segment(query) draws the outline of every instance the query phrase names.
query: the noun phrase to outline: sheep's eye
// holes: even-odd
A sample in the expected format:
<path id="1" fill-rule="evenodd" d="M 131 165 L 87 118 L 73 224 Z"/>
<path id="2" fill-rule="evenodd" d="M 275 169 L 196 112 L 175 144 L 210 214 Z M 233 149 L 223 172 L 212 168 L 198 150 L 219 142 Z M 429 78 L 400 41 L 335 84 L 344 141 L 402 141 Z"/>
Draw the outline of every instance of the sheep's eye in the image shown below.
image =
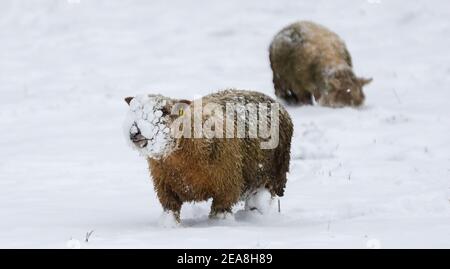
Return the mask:
<path id="1" fill-rule="evenodd" d="M 184 114 L 184 109 L 182 108 L 180 108 L 178 112 L 178 116 L 183 116 Z"/>

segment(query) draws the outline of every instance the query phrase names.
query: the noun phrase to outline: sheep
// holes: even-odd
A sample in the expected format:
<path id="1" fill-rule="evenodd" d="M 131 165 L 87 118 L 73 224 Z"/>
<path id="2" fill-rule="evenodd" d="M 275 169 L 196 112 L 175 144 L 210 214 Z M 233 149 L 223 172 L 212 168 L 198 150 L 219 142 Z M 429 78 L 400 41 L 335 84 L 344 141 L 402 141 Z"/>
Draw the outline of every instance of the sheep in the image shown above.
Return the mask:
<path id="1" fill-rule="evenodd" d="M 313 98 L 321 105 L 331 107 L 341 107 L 348 106 L 357 107 L 363 105 L 365 97 L 361 88 L 373 80 L 355 77 L 352 67 L 352 60 L 344 42 L 339 36 L 321 25 L 307 21 L 300 21 L 287 26 L 276 35 L 271 43 L 269 50 L 270 63 L 273 73 L 273 82 L 276 96 L 285 100 L 288 104 L 313 105 Z"/>
<path id="2" fill-rule="evenodd" d="M 289 169 L 290 149 L 293 127 L 289 114 L 282 106 L 271 98 L 259 92 L 230 89 L 207 95 L 194 101 L 169 98 L 161 95 L 147 95 L 125 98 L 130 108 L 124 124 L 125 135 L 130 145 L 144 155 L 148 163 L 155 190 L 163 209 L 176 223 L 180 223 L 180 211 L 183 203 L 205 201 L 212 198 L 211 210 L 209 216 L 213 218 L 224 218 L 232 212 L 232 206 L 241 200 L 246 201 L 260 189 L 266 189 L 272 197 L 283 196 L 287 180 L 286 175 Z M 270 128 L 270 136 L 260 136 L 261 129 L 255 137 L 255 123 L 261 124 L 267 123 L 266 127 Z M 253 109 L 259 106 L 269 108 L 258 114 Z M 249 131 L 242 136 L 241 130 Z M 239 125 L 244 117 L 244 125 Z M 203 128 L 199 133 L 198 127 Z"/>

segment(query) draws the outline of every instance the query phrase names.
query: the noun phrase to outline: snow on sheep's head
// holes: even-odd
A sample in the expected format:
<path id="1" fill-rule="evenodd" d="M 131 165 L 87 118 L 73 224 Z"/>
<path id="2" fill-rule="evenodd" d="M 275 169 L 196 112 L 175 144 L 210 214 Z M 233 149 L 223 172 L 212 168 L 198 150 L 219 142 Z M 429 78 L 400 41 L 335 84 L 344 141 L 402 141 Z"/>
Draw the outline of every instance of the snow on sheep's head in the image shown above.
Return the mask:
<path id="1" fill-rule="evenodd" d="M 183 105 L 189 105 L 191 101 L 183 100 L 175 100 L 159 95 L 139 95 L 137 96 L 124 98 L 128 104 L 130 109 L 126 117 L 124 124 L 124 133 L 127 140 L 131 147 L 137 150 L 144 156 L 154 159 L 160 159 L 169 155 L 176 147 L 176 143 L 175 139 L 171 134 L 171 126 L 173 122 L 180 114 L 173 111 L 183 109 Z"/>

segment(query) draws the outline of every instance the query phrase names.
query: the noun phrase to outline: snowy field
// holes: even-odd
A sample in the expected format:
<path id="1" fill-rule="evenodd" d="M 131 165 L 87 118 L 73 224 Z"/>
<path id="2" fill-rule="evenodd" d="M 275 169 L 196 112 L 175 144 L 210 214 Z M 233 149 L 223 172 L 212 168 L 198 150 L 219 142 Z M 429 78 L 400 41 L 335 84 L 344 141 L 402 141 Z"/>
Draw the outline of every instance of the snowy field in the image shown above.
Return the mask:
<path id="1" fill-rule="evenodd" d="M 450 248 L 450 20 L 450 3 L 445 0 L 415 1 L 361 0 L 345 1 L 251 0 L 211 1 L 37 0 L 1 0 L 0 8 L 0 248 L 65 248 L 79 241 L 83 248 Z M 122 133 L 122 123 L 128 108 L 122 97 L 142 93 L 160 93 L 168 96 L 191 98 L 229 87 L 258 90 L 273 96 L 272 75 L 268 60 L 268 46 L 275 33 L 287 24 L 300 19 L 313 20 L 331 28 L 345 40 L 352 55 L 357 75 L 375 78 L 365 90 L 367 101 L 362 109 L 334 109 L 319 107 L 288 107 L 295 124 L 291 168 L 285 195 L 281 200 L 281 211 L 264 216 L 243 212 L 241 203 L 234 208 L 235 220 L 212 221 L 207 218 L 210 203 L 186 204 L 182 211 L 182 227 L 171 229 L 161 227 L 158 222 L 162 209 L 156 198 L 145 160 L 127 146 Z M 93 230 L 88 243 L 84 242 L 85 234 Z"/>

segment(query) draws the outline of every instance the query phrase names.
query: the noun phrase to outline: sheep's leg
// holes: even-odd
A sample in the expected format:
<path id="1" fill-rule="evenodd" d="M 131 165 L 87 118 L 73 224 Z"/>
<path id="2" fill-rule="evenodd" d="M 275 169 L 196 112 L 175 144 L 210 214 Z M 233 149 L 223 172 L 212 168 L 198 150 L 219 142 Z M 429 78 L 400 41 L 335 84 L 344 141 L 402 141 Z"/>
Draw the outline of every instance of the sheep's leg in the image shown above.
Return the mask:
<path id="1" fill-rule="evenodd" d="M 301 104 L 301 102 L 299 100 L 298 96 L 295 91 L 289 89 L 285 91 L 285 94 L 283 98 L 285 99 L 288 104 Z"/>
<path id="2" fill-rule="evenodd" d="M 299 105 L 312 105 L 313 103 L 312 99 L 313 101 L 312 95 L 311 93 L 305 90 L 302 90 L 298 91 L 294 91 L 296 92 L 296 96 L 297 102 Z"/>
<path id="3" fill-rule="evenodd" d="M 275 95 L 280 98 L 284 99 L 288 104 L 294 104 L 298 103 L 298 100 L 296 94 L 292 91 L 290 86 L 289 85 L 286 81 L 282 80 L 278 74 L 274 73 L 273 76 L 273 82 L 275 90 Z"/>
<path id="4" fill-rule="evenodd" d="M 232 213 L 232 206 L 237 202 L 238 198 L 230 197 L 214 197 L 213 200 L 209 217 L 212 218 L 226 218 L 226 216 Z"/>
<path id="5" fill-rule="evenodd" d="M 179 212 L 175 212 L 170 210 L 165 210 L 161 216 L 158 221 L 159 225 L 163 227 L 170 228 L 178 227 L 180 224 L 180 216 Z"/>
<path id="6" fill-rule="evenodd" d="M 182 203 L 175 193 L 170 190 L 166 188 L 160 188 L 162 189 L 157 189 L 157 195 L 165 213 L 172 214 L 176 221 L 176 222 L 180 223 L 180 210 L 181 212 Z"/>

